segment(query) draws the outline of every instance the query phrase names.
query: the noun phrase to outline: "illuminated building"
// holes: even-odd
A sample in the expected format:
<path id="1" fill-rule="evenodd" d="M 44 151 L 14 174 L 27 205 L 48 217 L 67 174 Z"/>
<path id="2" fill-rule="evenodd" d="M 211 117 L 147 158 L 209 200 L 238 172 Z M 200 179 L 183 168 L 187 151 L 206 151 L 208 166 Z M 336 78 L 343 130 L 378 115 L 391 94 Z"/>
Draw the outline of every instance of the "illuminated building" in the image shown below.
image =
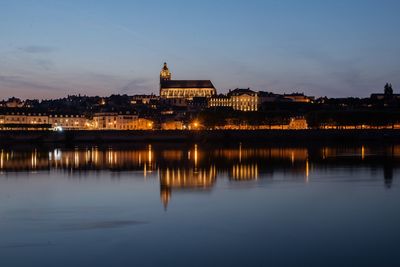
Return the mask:
<path id="1" fill-rule="evenodd" d="M 232 105 L 230 97 L 226 96 L 227 95 L 219 94 L 221 95 L 217 95 L 210 98 L 209 101 L 208 106 L 211 107 L 232 107 Z"/>
<path id="2" fill-rule="evenodd" d="M 31 130 L 46 129 L 50 128 L 49 120 L 47 115 L 42 113 L 36 113 L 14 112 L 8 112 L 0 115 L 0 126 L 2 129 L 13 130 Z"/>
<path id="3" fill-rule="evenodd" d="M 258 93 L 253 91 L 249 89 L 236 89 L 231 91 L 226 95 L 228 96 L 222 95 L 214 96 L 209 99 L 208 107 L 230 107 L 235 110 L 246 111 L 257 111 L 259 106 Z"/>
<path id="4" fill-rule="evenodd" d="M 49 116 L 49 122 L 52 126 L 53 128 L 57 127 L 61 127 L 64 130 L 82 130 L 86 128 L 87 126 L 87 120 L 84 115 L 58 114 L 54 114 Z"/>
<path id="5" fill-rule="evenodd" d="M 297 130 L 308 129 L 308 125 L 306 119 L 303 117 L 293 117 L 295 118 L 291 118 L 290 123 L 289 121 L 288 129 L 295 130 Z"/>
<path id="6" fill-rule="evenodd" d="M 165 63 L 160 73 L 160 94 L 161 98 L 168 99 L 176 99 L 193 100 L 194 97 L 206 97 L 208 98 L 216 94 L 216 90 L 214 86 L 210 80 L 172 80 L 172 75 L 168 68 L 167 63 Z"/>
<path id="7" fill-rule="evenodd" d="M 182 121 L 167 121 L 161 124 L 161 129 L 164 130 L 182 130 L 184 129 L 184 125 Z"/>
<path id="8" fill-rule="evenodd" d="M 105 112 L 101 113 L 94 113 L 93 119 L 92 128 L 96 130 L 149 130 L 153 129 L 153 122 L 144 118 L 140 118 L 136 115 L 128 114 L 121 114 L 114 112 Z"/>
<path id="9" fill-rule="evenodd" d="M 249 89 L 236 89 L 234 90 L 229 92 L 228 95 L 230 98 L 232 104 L 232 108 L 235 110 L 246 111 L 257 111 L 258 109 L 258 96 L 257 92 L 255 92 Z"/>

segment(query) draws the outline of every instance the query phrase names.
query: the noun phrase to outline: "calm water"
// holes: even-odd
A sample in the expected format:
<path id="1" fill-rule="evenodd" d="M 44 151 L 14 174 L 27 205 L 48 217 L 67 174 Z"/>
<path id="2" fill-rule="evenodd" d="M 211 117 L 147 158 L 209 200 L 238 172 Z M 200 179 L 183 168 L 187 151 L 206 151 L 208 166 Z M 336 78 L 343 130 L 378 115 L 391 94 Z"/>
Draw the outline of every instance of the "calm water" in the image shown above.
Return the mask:
<path id="1" fill-rule="evenodd" d="M 239 144 L 228 147 L 212 148 L 206 145 L 158 145 L 154 144 L 128 148 L 123 146 L 105 147 L 82 146 L 75 148 L 2 148 L 0 156 L 0 266 L 314 266 L 400 266 L 400 189 L 399 185 L 400 145 L 372 146 L 270 147 L 266 146 L 252 147 Z"/>

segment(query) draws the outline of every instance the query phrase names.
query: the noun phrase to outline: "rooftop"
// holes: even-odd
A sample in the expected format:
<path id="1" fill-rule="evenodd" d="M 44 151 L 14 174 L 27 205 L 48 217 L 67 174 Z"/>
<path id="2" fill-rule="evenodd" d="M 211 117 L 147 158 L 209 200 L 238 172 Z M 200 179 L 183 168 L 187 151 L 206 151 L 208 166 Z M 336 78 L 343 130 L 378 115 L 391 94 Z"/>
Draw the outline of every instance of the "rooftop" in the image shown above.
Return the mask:
<path id="1" fill-rule="evenodd" d="M 214 89 L 215 88 L 211 81 L 209 80 L 165 80 L 161 82 L 161 88 L 212 88 Z"/>

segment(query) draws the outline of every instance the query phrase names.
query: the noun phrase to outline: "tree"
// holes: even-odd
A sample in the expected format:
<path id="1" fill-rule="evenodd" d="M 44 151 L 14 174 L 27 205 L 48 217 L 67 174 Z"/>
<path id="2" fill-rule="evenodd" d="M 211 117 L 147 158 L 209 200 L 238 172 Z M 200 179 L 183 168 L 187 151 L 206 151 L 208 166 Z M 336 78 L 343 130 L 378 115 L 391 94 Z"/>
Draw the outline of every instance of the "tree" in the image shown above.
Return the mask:
<path id="1" fill-rule="evenodd" d="M 393 95 L 393 92 L 392 85 L 388 83 L 386 83 L 386 85 L 384 87 L 384 92 L 385 96 L 387 96 L 388 97 Z"/>

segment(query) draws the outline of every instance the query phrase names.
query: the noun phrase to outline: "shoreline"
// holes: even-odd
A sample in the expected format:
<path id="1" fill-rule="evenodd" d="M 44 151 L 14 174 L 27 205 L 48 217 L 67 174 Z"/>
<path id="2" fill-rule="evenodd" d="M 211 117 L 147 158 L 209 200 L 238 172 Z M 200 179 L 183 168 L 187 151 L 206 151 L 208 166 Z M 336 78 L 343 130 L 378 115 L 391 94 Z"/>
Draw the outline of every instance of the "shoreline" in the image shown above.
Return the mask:
<path id="1" fill-rule="evenodd" d="M 394 129 L 358 129 L 356 130 L 209 130 L 177 131 L 173 130 L 169 131 L 164 130 L 120 131 L 116 130 L 104 131 L 106 130 L 96 131 L 74 130 L 61 132 L 49 131 L 0 131 L 0 144 L 17 144 L 22 142 L 39 143 L 62 143 L 66 144 L 81 143 L 91 143 L 95 144 L 114 143 L 132 143 L 167 142 L 181 143 L 192 142 L 205 143 L 209 142 L 214 143 L 229 143 L 233 142 L 254 143 L 288 143 L 333 142 L 393 142 L 400 141 L 400 130 Z"/>

